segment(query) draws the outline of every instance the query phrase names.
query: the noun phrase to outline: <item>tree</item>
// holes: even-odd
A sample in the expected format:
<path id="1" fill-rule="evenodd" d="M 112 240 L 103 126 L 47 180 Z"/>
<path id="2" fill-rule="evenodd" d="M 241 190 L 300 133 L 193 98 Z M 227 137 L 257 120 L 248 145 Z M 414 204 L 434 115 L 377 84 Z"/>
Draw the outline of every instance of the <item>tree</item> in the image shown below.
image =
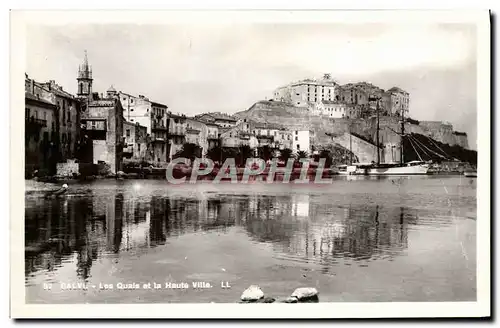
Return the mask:
<path id="1" fill-rule="evenodd" d="M 297 154 L 297 158 L 300 159 L 304 158 L 308 158 L 308 155 L 306 151 L 298 151 Z"/>
<path id="2" fill-rule="evenodd" d="M 176 153 L 173 157 L 173 158 L 177 158 L 181 157 L 186 158 L 192 161 L 194 161 L 195 158 L 200 157 L 201 157 L 201 147 L 193 143 L 187 143 L 182 146 L 181 150 Z"/>
<path id="3" fill-rule="evenodd" d="M 318 159 L 317 159 L 318 161 L 323 158 L 325 159 L 325 167 L 329 167 L 332 165 L 333 159 L 332 153 L 327 149 L 322 149 L 319 155 L 317 155 Z"/>
<path id="4" fill-rule="evenodd" d="M 221 146 L 217 145 L 217 146 L 208 150 L 206 156 L 208 158 L 215 162 L 216 161 L 221 161 L 223 156 L 223 150 Z"/>
<path id="5" fill-rule="evenodd" d="M 264 146 L 258 148 L 259 157 L 265 161 L 267 161 L 273 157 L 273 151 L 268 145 L 264 145 Z"/>
<path id="6" fill-rule="evenodd" d="M 247 159 L 252 157 L 252 152 L 253 154 L 251 147 L 248 145 L 240 145 L 238 148 L 238 152 L 236 158 L 236 163 L 239 165 L 243 165 L 246 163 Z"/>
<path id="7" fill-rule="evenodd" d="M 287 162 L 292 156 L 293 158 L 293 151 L 291 149 L 287 148 L 284 149 L 280 151 L 279 159 L 285 162 Z"/>

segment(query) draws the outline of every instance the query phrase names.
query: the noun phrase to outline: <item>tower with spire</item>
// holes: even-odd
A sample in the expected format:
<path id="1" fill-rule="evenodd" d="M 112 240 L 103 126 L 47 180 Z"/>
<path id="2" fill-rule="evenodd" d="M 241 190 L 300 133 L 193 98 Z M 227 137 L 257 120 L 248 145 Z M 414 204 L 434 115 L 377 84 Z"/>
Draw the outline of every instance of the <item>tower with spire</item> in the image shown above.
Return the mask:
<path id="1" fill-rule="evenodd" d="M 85 49 L 83 65 L 79 65 L 79 68 L 77 80 L 77 96 L 83 98 L 90 98 L 92 91 L 92 69 L 88 62 L 87 52 Z"/>

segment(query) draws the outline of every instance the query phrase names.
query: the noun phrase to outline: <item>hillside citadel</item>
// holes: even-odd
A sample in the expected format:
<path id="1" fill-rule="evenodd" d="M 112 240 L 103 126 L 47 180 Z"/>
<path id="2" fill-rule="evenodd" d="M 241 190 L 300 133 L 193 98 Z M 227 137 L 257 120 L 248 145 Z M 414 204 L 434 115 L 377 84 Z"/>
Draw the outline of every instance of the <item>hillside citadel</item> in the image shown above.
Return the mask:
<path id="1" fill-rule="evenodd" d="M 450 123 L 426 121 L 419 122 L 410 118 L 410 94 L 398 87 L 385 90 L 366 82 L 352 83 L 341 85 L 326 74 L 321 79 L 307 79 L 291 83 L 275 89 L 271 100 L 258 101 L 247 110 L 231 115 L 218 112 L 209 112 L 191 117 L 170 111 L 167 105 L 152 100 L 145 96 L 118 91 L 112 86 L 103 95 L 93 91 L 92 69 L 86 53 L 77 73 L 77 95 L 71 95 L 53 81 L 41 83 L 25 76 L 25 166 L 27 175 L 36 170 L 48 175 L 73 175 L 105 166 L 112 175 L 122 170 L 125 162 L 140 162 L 159 167 L 163 167 L 182 150 L 185 144 L 195 144 L 199 150 L 199 156 L 203 156 L 216 147 L 237 148 L 243 145 L 255 149 L 267 146 L 278 151 L 290 148 L 294 153 L 304 152 L 310 155 L 317 154 L 319 150 L 333 145 L 351 150 L 360 161 L 372 161 L 376 152 L 375 139 L 376 114 L 378 109 L 380 129 L 379 139 L 383 162 L 398 162 L 401 139 L 399 132 L 401 117 L 405 115 L 405 133 L 418 133 L 445 144 L 468 148 L 467 134 L 453 130 Z M 374 97 L 378 98 L 378 105 L 370 99 Z"/>

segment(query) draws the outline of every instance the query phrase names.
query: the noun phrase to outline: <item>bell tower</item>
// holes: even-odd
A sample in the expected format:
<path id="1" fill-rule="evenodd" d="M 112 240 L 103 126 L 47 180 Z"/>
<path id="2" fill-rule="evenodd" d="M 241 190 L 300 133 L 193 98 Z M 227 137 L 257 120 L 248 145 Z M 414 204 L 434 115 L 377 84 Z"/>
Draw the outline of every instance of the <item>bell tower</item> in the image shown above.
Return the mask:
<path id="1" fill-rule="evenodd" d="M 90 98 L 92 91 L 92 68 L 88 63 L 87 52 L 85 49 L 83 64 L 79 66 L 77 81 L 77 96 L 84 98 Z"/>

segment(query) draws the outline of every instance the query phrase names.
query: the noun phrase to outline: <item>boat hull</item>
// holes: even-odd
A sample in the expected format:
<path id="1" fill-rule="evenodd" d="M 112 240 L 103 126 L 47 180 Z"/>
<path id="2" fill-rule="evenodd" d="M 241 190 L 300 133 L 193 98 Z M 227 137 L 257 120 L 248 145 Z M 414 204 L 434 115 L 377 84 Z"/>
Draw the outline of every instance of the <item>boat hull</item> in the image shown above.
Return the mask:
<path id="1" fill-rule="evenodd" d="M 409 166 L 389 167 L 385 168 L 383 167 L 379 167 L 361 168 L 356 171 L 355 175 L 365 175 L 388 176 L 395 176 L 418 175 L 428 175 L 429 170 L 429 166 L 419 165 Z"/>

